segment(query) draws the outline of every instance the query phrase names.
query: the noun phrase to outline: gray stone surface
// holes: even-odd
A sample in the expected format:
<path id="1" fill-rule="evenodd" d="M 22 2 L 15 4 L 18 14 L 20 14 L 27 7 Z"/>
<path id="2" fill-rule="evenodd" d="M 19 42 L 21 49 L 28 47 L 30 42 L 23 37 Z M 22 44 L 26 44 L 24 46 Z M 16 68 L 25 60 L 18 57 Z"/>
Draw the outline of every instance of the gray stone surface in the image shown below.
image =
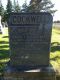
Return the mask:
<path id="1" fill-rule="evenodd" d="M 10 65 L 15 66 L 29 66 L 27 67 L 31 66 L 29 67 L 40 66 L 47 66 L 49 65 L 50 45 L 51 38 L 52 22 L 52 16 L 48 13 L 19 13 L 15 14 L 17 13 L 12 13 L 11 15 L 10 13 L 9 23 L 8 21 L 9 27 L 8 26 L 9 32 L 9 36 L 10 40 L 9 38 L 10 44 L 10 56 L 11 60 L 10 61 Z"/>
<path id="2" fill-rule="evenodd" d="M 11 73 L 6 72 L 4 75 L 4 80 L 56 80 L 55 72 L 52 70 L 52 72 L 50 68 L 47 72 L 47 69 L 46 71 L 42 71 L 32 72 L 34 71 L 28 72 L 15 72 L 17 71 L 13 72 L 9 72 Z"/>

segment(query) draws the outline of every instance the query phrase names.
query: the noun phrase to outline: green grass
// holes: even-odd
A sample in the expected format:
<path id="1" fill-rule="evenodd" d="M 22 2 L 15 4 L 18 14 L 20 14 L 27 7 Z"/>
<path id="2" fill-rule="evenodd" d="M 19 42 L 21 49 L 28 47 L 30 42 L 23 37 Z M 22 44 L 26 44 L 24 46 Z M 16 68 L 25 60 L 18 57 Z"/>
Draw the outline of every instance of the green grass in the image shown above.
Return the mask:
<path id="1" fill-rule="evenodd" d="M 58 71 L 60 66 L 60 30 L 55 28 L 53 28 L 52 33 L 51 43 L 51 47 L 50 60 L 51 65 L 55 68 L 54 69 Z M 9 29 L 5 28 L 5 33 L 4 34 L 0 34 L 0 69 L 4 68 L 6 65 L 2 64 L 8 62 L 9 60 L 9 41 L 8 34 L 8 30 Z"/>
<path id="2" fill-rule="evenodd" d="M 52 31 L 51 46 L 51 50 L 50 57 L 50 62 L 56 71 L 56 72 L 60 74 L 60 29 L 56 28 L 55 27 Z"/>
<path id="3" fill-rule="evenodd" d="M 7 65 L 5 63 L 9 61 L 9 44 L 8 33 L 8 29 L 6 27 L 4 30 L 4 34 L 0 34 L 0 70 L 1 70 Z"/>

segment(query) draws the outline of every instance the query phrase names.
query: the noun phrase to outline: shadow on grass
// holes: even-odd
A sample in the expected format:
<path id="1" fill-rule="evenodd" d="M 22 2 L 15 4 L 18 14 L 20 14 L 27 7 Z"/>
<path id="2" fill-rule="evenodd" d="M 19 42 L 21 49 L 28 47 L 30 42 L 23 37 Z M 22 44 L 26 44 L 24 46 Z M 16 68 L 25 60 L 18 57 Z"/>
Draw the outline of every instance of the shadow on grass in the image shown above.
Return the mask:
<path id="1" fill-rule="evenodd" d="M 54 56 L 56 57 L 49 59 L 55 61 L 58 59 L 60 59 L 60 56 Z"/>
<path id="2" fill-rule="evenodd" d="M 7 64 L 7 62 L 5 60 L 7 60 L 9 58 L 9 50 L 2 49 L 0 50 L 0 74 L 3 74 L 4 73 L 4 70 Z M 4 60 L 2 63 L 1 60 Z M 4 60 L 4 59 L 6 59 Z M 1 77 L 2 77 L 2 76 Z"/>
<path id="3" fill-rule="evenodd" d="M 3 33 L 1 32 L 0 32 L 1 35 Z"/>
<path id="4" fill-rule="evenodd" d="M 0 44 L 9 44 L 9 42 L 5 41 L 0 41 Z"/>
<path id="5" fill-rule="evenodd" d="M 2 48 L 8 48 L 10 46 L 6 45 L 2 45 L 4 46 L 0 46 L 0 50 Z"/>
<path id="6" fill-rule="evenodd" d="M 60 76 L 58 76 L 57 75 L 56 80 L 60 80 Z"/>
<path id="7" fill-rule="evenodd" d="M 60 51 L 60 43 L 56 42 L 52 42 L 54 43 L 51 43 L 51 52 Z"/>
<path id="8" fill-rule="evenodd" d="M 51 48 L 51 52 L 60 51 L 60 46 L 54 46 L 52 47 Z"/>
<path id="9" fill-rule="evenodd" d="M 1 39 L 0 43 L 0 60 L 6 58 L 10 57 L 9 56 L 9 42 L 7 41 L 2 41 Z M 7 40 L 8 36 L 4 36 L 3 38 L 2 36 L 2 40 L 4 38 L 6 38 Z"/>
<path id="10" fill-rule="evenodd" d="M 1 51 L 0 49 L 0 59 L 4 58 L 8 58 L 9 56 L 9 50 L 2 49 Z"/>
<path id="11" fill-rule="evenodd" d="M 8 38 L 10 36 L 5 36 L 2 38 Z"/>

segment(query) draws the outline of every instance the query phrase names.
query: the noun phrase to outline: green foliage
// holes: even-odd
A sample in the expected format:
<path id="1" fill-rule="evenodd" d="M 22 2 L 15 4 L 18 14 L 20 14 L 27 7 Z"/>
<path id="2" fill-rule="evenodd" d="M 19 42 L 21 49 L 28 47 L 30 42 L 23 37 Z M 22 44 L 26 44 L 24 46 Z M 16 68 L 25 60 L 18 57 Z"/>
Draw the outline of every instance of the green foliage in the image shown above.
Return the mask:
<path id="1" fill-rule="evenodd" d="M 31 0 L 30 3 L 29 8 L 28 6 L 28 11 L 31 12 L 46 12 L 55 13 L 56 11 L 57 10 L 53 10 L 54 4 L 52 4 L 51 0 Z"/>
<path id="2" fill-rule="evenodd" d="M 51 47 L 50 60 L 51 65 L 52 65 L 55 70 L 56 71 L 60 74 L 59 70 L 60 72 L 60 29 L 56 27 L 56 29 L 55 27 L 52 31 L 52 34 Z"/>
<path id="3" fill-rule="evenodd" d="M 1 0 L 0 1 L 0 14 L 2 17 L 4 13 L 4 9 L 2 5 Z"/>
<path id="4" fill-rule="evenodd" d="M 4 9 L 2 5 L 0 7 L 0 14 L 2 17 L 4 13 Z"/>
<path id="5" fill-rule="evenodd" d="M 0 34 L 0 75 L 2 71 L 3 73 L 3 71 L 6 66 L 6 64 L 9 60 L 9 45 L 8 32 L 7 28 L 4 29 L 4 34 Z"/>
<path id="6" fill-rule="evenodd" d="M 19 5 L 18 0 L 17 1 L 16 3 L 15 0 L 14 1 L 13 8 L 13 12 L 20 12 L 21 10 L 20 6 Z"/>
<path id="7" fill-rule="evenodd" d="M 4 11 L 3 20 L 5 22 L 9 21 L 8 20 L 9 15 L 12 11 L 12 2 L 9 0 L 7 2 L 6 10 Z"/>
<path id="8" fill-rule="evenodd" d="M 15 0 L 14 1 L 14 2 L 13 6 L 11 0 L 8 0 L 7 4 L 6 9 L 4 12 L 3 21 L 6 22 L 8 21 L 9 15 L 11 12 L 20 12 L 20 7 L 18 1 L 18 0 L 17 1 L 16 3 Z"/>
<path id="9" fill-rule="evenodd" d="M 6 10 L 5 9 L 4 14 L 2 20 L 4 22 L 6 22 L 8 19 L 8 15 Z"/>
<path id="10" fill-rule="evenodd" d="M 12 13 L 12 2 L 9 0 L 8 0 L 6 8 L 7 13 L 8 15 L 11 11 Z"/>
<path id="11" fill-rule="evenodd" d="M 23 12 L 27 12 L 27 9 L 28 7 L 26 2 L 26 0 L 22 6 L 22 10 Z"/>
<path id="12" fill-rule="evenodd" d="M 51 0 L 42 0 L 42 2 L 40 4 L 42 5 L 40 11 L 52 13 L 54 13 L 58 10 L 53 10 L 54 4 L 52 4 Z"/>
<path id="13" fill-rule="evenodd" d="M 41 11 L 36 8 L 38 8 L 41 1 L 42 0 L 31 0 L 29 5 L 28 8 L 29 13 L 30 12 L 34 12 L 39 11 L 39 12 Z"/>
<path id="14" fill-rule="evenodd" d="M 17 4 L 15 7 L 15 12 L 20 12 L 20 6 Z"/>

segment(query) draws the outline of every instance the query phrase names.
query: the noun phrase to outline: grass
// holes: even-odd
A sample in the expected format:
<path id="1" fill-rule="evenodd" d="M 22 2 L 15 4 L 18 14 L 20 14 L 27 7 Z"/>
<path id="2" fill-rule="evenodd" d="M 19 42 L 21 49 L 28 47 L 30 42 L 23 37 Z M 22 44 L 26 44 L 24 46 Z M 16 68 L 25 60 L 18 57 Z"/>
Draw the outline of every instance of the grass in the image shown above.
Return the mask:
<path id="1" fill-rule="evenodd" d="M 51 47 L 50 60 L 51 65 L 53 66 L 55 70 L 59 71 L 60 63 L 60 30 L 55 28 L 53 28 L 52 33 L 51 43 Z M 3 64 L 9 61 L 9 41 L 8 34 L 8 30 L 9 29 L 5 28 L 5 33 L 4 34 L 0 34 L 0 70 L 4 68 L 4 67 L 7 65 Z"/>
<path id="2" fill-rule="evenodd" d="M 51 49 L 50 58 L 50 62 L 55 70 L 56 70 L 56 72 L 60 74 L 60 29 L 56 28 L 55 27 L 52 31 L 52 35 L 51 44 Z"/>
<path id="3" fill-rule="evenodd" d="M 4 69 L 3 68 L 7 65 L 5 63 L 9 61 L 9 44 L 8 33 L 8 29 L 6 28 L 5 27 L 4 32 L 3 34 L 0 34 L 0 71 Z"/>

